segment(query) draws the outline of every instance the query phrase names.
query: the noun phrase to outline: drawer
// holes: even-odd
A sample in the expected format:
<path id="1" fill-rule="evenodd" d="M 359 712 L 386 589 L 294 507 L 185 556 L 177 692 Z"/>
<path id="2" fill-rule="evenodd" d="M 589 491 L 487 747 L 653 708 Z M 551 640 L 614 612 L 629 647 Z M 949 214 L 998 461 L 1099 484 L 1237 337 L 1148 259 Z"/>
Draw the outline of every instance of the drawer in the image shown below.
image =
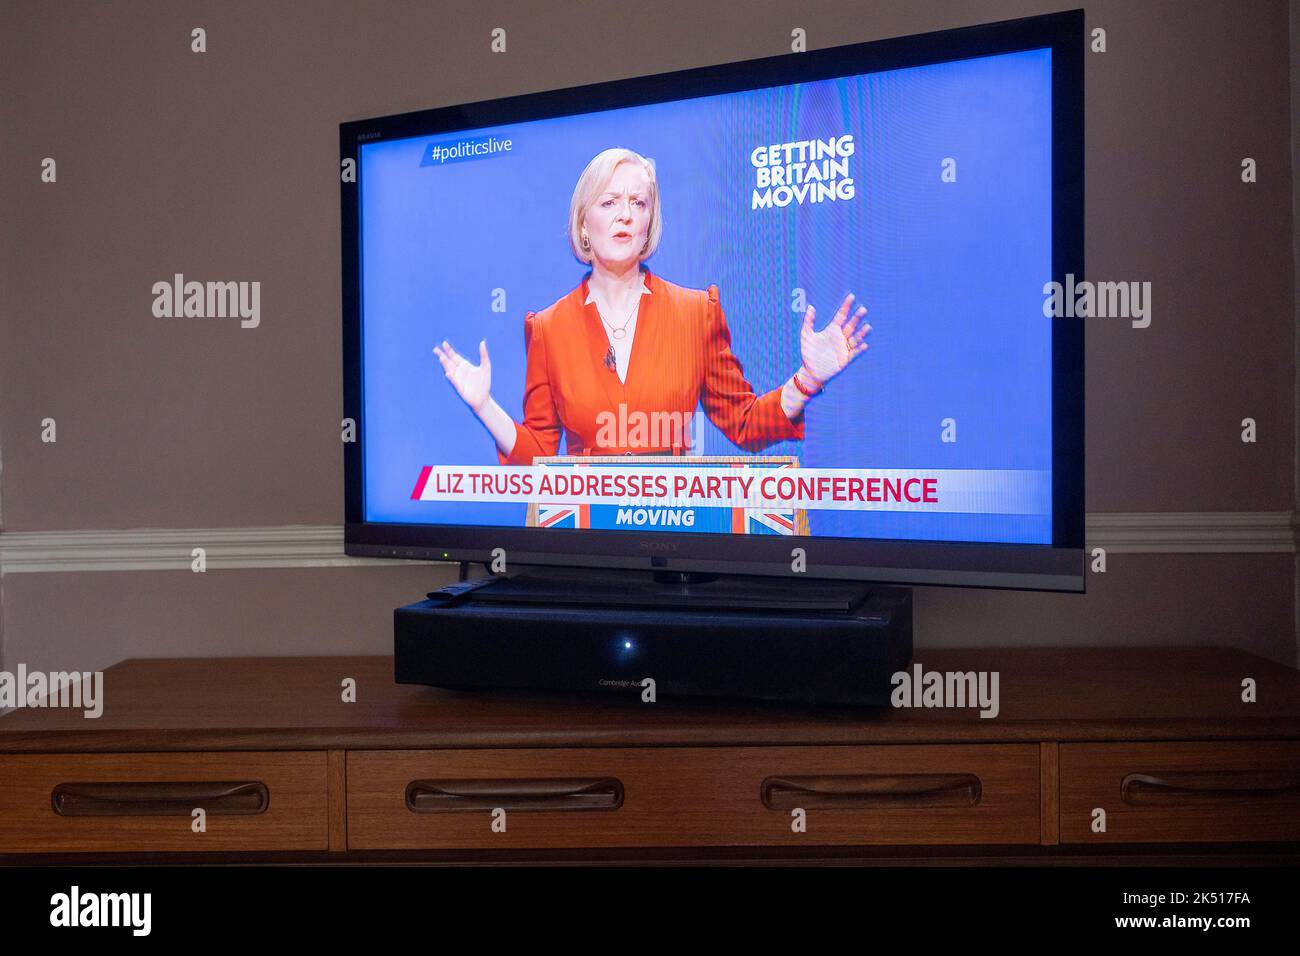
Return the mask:
<path id="1" fill-rule="evenodd" d="M 1300 742 L 1241 741 L 1128 744 L 1061 744 L 1059 752 L 1060 794 L 1060 837 L 1062 843 L 1120 843 L 1275 841 L 1300 841 Z M 1107 829 L 1101 833 L 1091 831 L 1094 809 L 1104 809 Z"/>
<path id="2" fill-rule="evenodd" d="M 265 851 L 269 850 L 327 850 L 326 754 L 322 752 L 138 753 L 38 755 L 0 755 L 0 853 Z M 192 810 L 201 806 L 206 812 L 206 833 L 192 833 Z"/>
<path id="3" fill-rule="evenodd" d="M 924 746 L 385 751 L 352 751 L 347 755 L 348 843 L 350 849 L 652 847 L 776 845 L 1029 844 L 1040 840 L 1038 747 L 1034 745 L 930 745 Z M 804 810 L 807 832 L 793 832 L 794 810 Z M 505 832 L 493 832 L 494 809 L 504 810 Z"/>

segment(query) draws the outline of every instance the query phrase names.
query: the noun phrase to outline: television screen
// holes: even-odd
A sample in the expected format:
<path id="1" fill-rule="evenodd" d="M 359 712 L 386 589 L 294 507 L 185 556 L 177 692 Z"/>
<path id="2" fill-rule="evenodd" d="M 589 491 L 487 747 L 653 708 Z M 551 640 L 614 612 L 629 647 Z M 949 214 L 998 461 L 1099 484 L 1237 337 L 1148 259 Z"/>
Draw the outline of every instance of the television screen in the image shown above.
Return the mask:
<path id="1" fill-rule="evenodd" d="M 657 553 L 711 561 L 724 540 L 742 563 L 807 545 L 840 577 L 856 568 L 908 565 L 907 548 L 882 551 L 884 543 L 933 543 L 915 570 L 943 571 L 958 554 L 974 570 L 1011 570 L 1033 551 L 1074 552 L 1046 586 L 1079 588 L 1081 355 L 1046 306 L 1051 285 L 1070 264 L 1080 212 L 1060 195 L 1063 126 L 1080 140 L 1082 115 L 1063 115 L 1061 45 L 1050 30 L 1003 30 L 1001 52 L 976 53 L 1000 37 L 984 28 L 936 35 L 947 42 L 840 47 L 814 64 L 822 74 L 859 62 L 863 69 L 792 82 L 772 82 L 810 53 L 720 68 L 696 84 L 623 80 L 586 99 L 569 90 L 548 101 L 525 98 L 344 126 L 345 155 L 355 158 L 355 186 L 345 182 L 345 307 L 350 319 L 349 390 L 360 433 L 349 483 L 349 523 L 370 530 L 355 543 L 416 545 L 429 558 L 444 539 L 483 554 L 494 542 L 580 564 L 584 556 Z M 1032 575 L 1001 581 L 928 577 L 935 582 L 1036 586 Z M 942 544 L 1011 546 L 979 554 Z M 517 119 L 466 124 L 469 112 Z"/>

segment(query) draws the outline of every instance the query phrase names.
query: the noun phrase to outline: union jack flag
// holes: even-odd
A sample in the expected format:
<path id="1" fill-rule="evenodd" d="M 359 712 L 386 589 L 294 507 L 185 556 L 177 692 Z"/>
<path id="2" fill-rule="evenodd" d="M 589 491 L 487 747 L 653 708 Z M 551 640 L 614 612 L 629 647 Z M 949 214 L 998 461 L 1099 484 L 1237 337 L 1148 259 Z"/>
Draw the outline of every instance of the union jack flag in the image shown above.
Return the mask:
<path id="1" fill-rule="evenodd" d="M 549 528 L 585 528 L 589 526 L 587 522 L 580 513 L 584 509 L 580 506 L 538 504 L 536 508 L 536 514 L 535 521 L 529 521 L 530 526 Z"/>
<path id="2" fill-rule="evenodd" d="M 809 535 L 806 512 L 797 509 L 777 510 L 736 507 L 712 507 L 647 509 L 652 511 L 669 512 L 688 510 L 692 512 L 690 524 L 675 522 L 637 524 L 633 527 L 619 522 L 621 508 L 616 505 L 584 505 L 539 503 L 529 507 L 527 525 L 531 527 L 585 529 L 603 529 L 779 535 Z M 715 467 L 722 465 L 748 470 L 797 469 L 798 459 L 787 456 L 645 456 L 635 459 L 636 466 Z M 624 456 L 553 456 L 536 459 L 535 464 L 553 466 L 592 467 L 627 466 L 630 460 Z"/>
<path id="3" fill-rule="evenodd" d="M 739 514 L 732 519 L 740 522 L 744 528 L 738 533 L 753 534 L 765 534 L 792 535 L 796 534 L 796 514 L 794 509 L 775 511 L 760 509 L 738 509 L 731 509 Z M 797 460 L 792 460 L 776 466 L 776 470 L 785 470 L 797 468 Z M 806 528 L 800 533 L 807 534 Z"/>

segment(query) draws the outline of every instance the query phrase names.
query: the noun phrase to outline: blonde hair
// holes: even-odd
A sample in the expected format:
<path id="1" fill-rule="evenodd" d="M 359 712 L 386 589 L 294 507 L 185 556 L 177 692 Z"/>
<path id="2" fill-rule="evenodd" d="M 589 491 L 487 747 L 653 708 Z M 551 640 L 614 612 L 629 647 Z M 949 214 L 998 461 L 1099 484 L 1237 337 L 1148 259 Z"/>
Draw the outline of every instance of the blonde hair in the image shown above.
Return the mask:
<path id="1" fill-rule="evenodd" d="M 647 244 L 638 259 L 643 260 L 655 253 L 661 234 L 661 214 L 658 184 L 654 162 L 630 149 L 614 147 L 604 150 L 593 158 L 581 174 L 575 187 L 570 206 L 568 236 L 572 252 L 584 263 L 591 264 L 592 256 L 590 246 L 584 251 L 581 240 L 582 223 L 586 210 L 612 179 L 616 168 L 623 162 L 639 163 L 646 172 L 649 179 L 649 192 L 650 219 Z"/>

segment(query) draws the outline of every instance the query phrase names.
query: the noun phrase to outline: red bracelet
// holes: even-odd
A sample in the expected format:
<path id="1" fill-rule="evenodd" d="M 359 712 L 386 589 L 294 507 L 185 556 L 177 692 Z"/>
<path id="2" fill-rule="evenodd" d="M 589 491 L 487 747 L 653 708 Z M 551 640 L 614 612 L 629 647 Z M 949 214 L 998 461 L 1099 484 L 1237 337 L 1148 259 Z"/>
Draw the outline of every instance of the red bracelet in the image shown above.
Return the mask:
<path id="1" fill-rule="evenodd" d="M 798 370 L 791 378 L 797 390 L 806 397 L 812 398 L 823 390 L 824 384 L 818 383 L 816 389 L 810 390 L 802 383 Z"/>

